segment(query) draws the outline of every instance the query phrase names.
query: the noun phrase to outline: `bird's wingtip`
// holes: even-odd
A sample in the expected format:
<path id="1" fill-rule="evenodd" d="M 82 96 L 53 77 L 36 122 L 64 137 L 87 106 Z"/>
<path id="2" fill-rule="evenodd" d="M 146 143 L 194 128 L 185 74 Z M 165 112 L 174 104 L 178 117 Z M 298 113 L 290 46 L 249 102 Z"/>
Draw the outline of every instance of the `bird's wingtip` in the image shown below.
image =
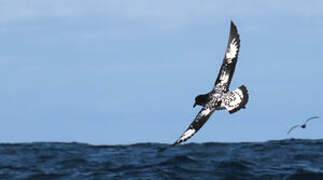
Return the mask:
<path id="1" fill-rule="evenodd" d="M 159 149 L 158 152 L 163 152 L 167 150 L 172 147 L 173 147 L 178 144 L 181 143 L 177 141 L 172 144 L 166 146 Z"/>
<path id="2" fill-rule="evenodd" d="M 237 28 L 233 21 L 231 21 L 230 30 L 230 34 L 233 34 L 239 36 Z"/>
<path id="3" fill-rule="evenodd" d="M 233 20 L 231 20 L 230 23 L 231 26 L 236 27 L 235 22 L 234 24 Z"/>

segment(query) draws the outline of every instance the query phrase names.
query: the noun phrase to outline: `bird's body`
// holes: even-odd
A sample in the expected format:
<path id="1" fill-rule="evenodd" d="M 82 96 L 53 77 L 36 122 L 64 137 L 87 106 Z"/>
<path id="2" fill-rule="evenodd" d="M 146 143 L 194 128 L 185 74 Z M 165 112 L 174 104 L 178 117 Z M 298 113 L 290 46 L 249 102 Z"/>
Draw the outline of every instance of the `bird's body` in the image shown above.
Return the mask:
<path id="1" fill-rule="evenodd" d="M 213 89 L 209 93 L 198 95 L 195 99 L 195 103 L 193 106 L 199 105 L 203 107 L 199 112 L 194 120 L 189 126 L 179 139 L 177 139 L 173 145 L 175 145 L 185 141 L 191 137 L 200 129 L 213 113 L 216 110 L 221 110 L 225 109 L 232 113 L 244 108 L 248 101 L 248 92 L 245 86 L 243 85 L 233 91 L 229 91 L 229 87 L 231 82 L 232 77 L 234 73 L 240 46 L 240 38 L 236 27 L 232 21 L 231 24 L 229 40 L 224 59 L 220 69 L 220 71 L 214 85 Z"/>

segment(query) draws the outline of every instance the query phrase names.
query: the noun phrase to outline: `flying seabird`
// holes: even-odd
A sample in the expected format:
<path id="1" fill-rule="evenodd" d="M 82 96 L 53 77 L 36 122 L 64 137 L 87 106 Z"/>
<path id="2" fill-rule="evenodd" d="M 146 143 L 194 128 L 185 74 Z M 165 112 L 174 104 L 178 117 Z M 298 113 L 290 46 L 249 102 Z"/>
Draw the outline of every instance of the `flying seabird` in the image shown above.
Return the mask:
<path id="1" fill-rule="evenodd" d="M 205 123 L 209 118 L 215 110 L 219 110 L 226 109 L 230 114 L 235 112 L 245 107 L 248 101 L 248 92 L 245 86 L 243 85 L 233 91 L 229 91 L 229 88 L 233 74 L 234 74 L 235 68 L 237 62 L 238 54 L 240 46 L 240 40 L 238 32 L 235 24 L 231 21 L 230 33 L 227 47 L 223 61 L 219 72 L 213 88 L 211 91 L 205 94 L 198 95 L 195 99 L 195 104 L 194 102 L 193 108 L 197 105 L 203 106 L 197 115 L 194 120 L 180 137 L 174 142 L 172 146 L 183 142 L 187 140 L 193 136 Z"/>
<path id="2" fill-rule="evenodd" d="M 302 124 L 296 125 L 295 125 L 291 127 L 287 133 L 288 134 L 293 130 L 298 127 L 300 127 L 304 129 L 305 129 L 307 124 L 310 120 L 317 119 L 320 117 L 318 116 L 314 116 L 309 118 Z"/>

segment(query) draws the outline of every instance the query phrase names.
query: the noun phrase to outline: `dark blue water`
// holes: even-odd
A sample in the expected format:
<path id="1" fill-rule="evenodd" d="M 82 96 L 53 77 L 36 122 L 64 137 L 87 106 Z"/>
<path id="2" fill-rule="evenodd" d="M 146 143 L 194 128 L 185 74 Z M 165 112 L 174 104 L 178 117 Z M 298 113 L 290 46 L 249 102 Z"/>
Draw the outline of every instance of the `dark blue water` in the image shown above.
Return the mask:
<path id="1" fill-rule="evenodd" d="M 323 140 L 282 140 L 280 141 L 270 141 L 262 143 L 210 143 L 196 144 L 192 143 L 178 146 L 167 150 L 163 152 L 158 152 L 159 149 L 166 146 L 165 144 L 146 143 L 130 145 L 98 146 L 76 143 L 38 143 L 0 144 L 0 179 L 26 179 L 35 180 L 42 179 L 46 180 L 57 179 L 73 179 L 77 180 L 88 179 L 98 180 L 103 179 L 210 179 L 259 179 L 263 180 L 270 179 L 300 179 L 313 180 L 318 179 L 323 180 Z"/>

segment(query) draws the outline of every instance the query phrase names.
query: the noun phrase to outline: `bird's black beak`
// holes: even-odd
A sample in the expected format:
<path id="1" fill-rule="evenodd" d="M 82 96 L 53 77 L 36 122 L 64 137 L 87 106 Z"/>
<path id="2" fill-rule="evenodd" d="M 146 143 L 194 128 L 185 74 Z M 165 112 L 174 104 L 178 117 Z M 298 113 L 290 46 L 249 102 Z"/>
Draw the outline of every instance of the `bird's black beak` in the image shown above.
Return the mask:
<path id="1" fill-rule="evenodd" d="M 194 109 L 197 104 L 196 103 L 196 101 L 193 106 Z"/>

